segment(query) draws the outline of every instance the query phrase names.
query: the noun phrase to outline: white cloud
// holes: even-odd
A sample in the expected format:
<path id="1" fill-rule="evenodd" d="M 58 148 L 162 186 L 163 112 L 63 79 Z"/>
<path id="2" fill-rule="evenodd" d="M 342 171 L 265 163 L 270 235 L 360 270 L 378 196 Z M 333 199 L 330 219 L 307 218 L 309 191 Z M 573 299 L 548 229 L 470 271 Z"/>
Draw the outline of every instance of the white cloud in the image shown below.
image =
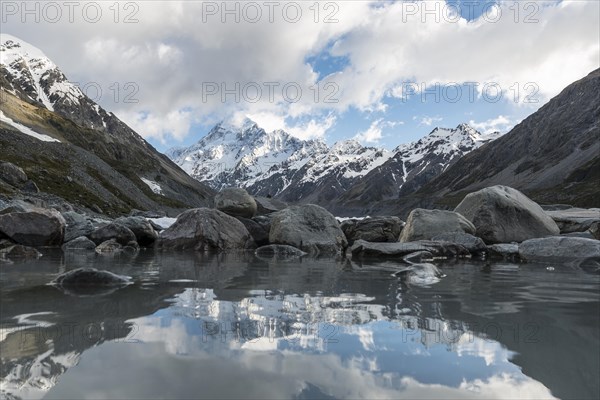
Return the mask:
<path id="1" fill-rule="evenodd" d="M 444 119 L 440 117 L 437 117 L 423 116 L 420 121 L 419 125 L 431 126 L 431 125 L 436 122 L 440 122 Z"/>
<path id="2" fill-rule="evenodd" d="M 279 9 L 272 24 L 268 21 L 265 9 L 260 23 L 221 23 L 220 14 L 202 21 L 203 1 L 135 2 L 140 10 L 133 16 L 140 22 L 131 24 L 121 23 L 130 10 L 121 10 L 120 23 L 115 23 L 111 3 L 102 3 L 103 17 L 100 22 L 92 24 L 81 18 L 81 8 L 77 9 L 74 23 L 35 23 L 31 17 L 23 24 L 20 15 L 8 16 L 2 31 L 16 35 L 43 49 L 64 71 L 70 79 L 80 82 L 97 82 L 108 95 L 111 85 L 135 82 L 139 88 L 135 103 L 114 102 L 107 94 L 99 103 L 119 116 L 142 127 L 140 134 L 165 140 L 187 136 L 188 120 L 221 119 L 236 113 L 289 116 L 298 121 L 313 120 L 294 129 L 298 136 L 321 137 L 329 124 L 312 117 L 333 112 L 338 115 L 347 110 L 389 112 L 388 97 L 402 95 L 401 83 L 409 81 L 426 84 L 458 82 L 495 82 L 508 94 L 503 101 L 512 101 L 515 82 L 519 90 L 520 105 L 537 107 L 566 86 L 599 66 L 600 46 L 598 42 L 599 2 L 571 1 L 542 3 L 533 16 L 538 23 L 523 23 L 528 11 L 522 9 L 515 23 L 514 1 L 500 1 L 502 16 L 495 24 L 485 20 L 449 22 L 419 13 L 407 17 L 407 7 L 443 7 L 445 2 L 440 0 L 419 3 L 393 2 L 338 2 L 337 23 L 323 23 L 324 11 L 319 15 L 320 22 L 315 24 L 311 2 L 301 2 L 303 16 L 298 23 L 285 22 Z M 349 61 L 343 70 L 326 77 L 320 82 L 337 84 L 334 102 L 326 102 L 322 91 L 315 102 L 314 89 L 319 77 L 305 59 L 325 51 L 332 57 L 344 57 Z M 237 83 L 241 84 L 277 82 L 278 86 L 272 99 L 265 92 L 256 103 L 229 96 L 224 103 L 220 94 L 206 96 L 206 83 L 226 84 L 230 89 Z M 295 83 L 303 91 L 296 103 L 286 102 L 281 89 L 287 83 Z M 523 104 L 529 81 L 537 84 L 539 103 Z M 279 118 L 279 128 L 285 127 L 285 119 Z M 375 129 L 370 138 L 378 137 Z M 146 118 L 132 117 L 149 114 Z"/>
<path id="3" fill-rule="evenodd" d="M 505 133 L 509 131 L 517 122 L 511 121 L 508 117 L 501 115 L 497 117 L 481 122 L 477 122 L 473 120 L 469 120 L 469 125 L 479 131 L 486 134 L 497 132 Z"/>

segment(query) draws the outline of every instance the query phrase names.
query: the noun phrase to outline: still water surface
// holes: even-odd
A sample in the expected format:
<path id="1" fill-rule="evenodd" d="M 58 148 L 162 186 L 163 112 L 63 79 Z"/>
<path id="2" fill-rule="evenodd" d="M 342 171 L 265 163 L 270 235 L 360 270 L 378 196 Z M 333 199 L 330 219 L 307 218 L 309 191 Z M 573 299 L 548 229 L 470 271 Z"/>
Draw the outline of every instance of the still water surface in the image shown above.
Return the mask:
<path id="1" fill-rule="evenodd" d="M 596 272 L 542 265 L 472 262 L 450 262 L 440 265 L 445 277 L 431 285 L 415 285 L 392 275 L 389 263 L 305 259 L 291 262 L 262 260 L 250 255 L 228 255 L 166 254 L 143 251 L 137 255 L 111 258 L 80 254 L 67 255 L 48 250 L 39 261 L 0 265 L 1 302 L 0 314 L 1 396 L 8 398 L 95 399 L 174 398 L 239 398 L 268 399 L 349 398 L 353 399 L 398 398 L 563 398 L 600 398 L 600 275 Z M 84 265 L 132 276 L 136 283 L 118 290 L 86 296 L 65 293 L 46 284 L 58 274 Z"/>

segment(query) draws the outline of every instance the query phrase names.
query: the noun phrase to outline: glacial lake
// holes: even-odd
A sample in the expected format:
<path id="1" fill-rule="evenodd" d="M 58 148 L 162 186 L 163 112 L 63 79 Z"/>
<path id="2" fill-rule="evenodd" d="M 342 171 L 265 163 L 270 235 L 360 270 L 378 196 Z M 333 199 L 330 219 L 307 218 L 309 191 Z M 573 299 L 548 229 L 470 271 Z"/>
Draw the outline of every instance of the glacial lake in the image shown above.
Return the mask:
<path id="1" fill-rule="evenodd" d="M 206 398 L 295 399 L 458 398 L 465 399 L 510 398 L 559 398 L 596 399 L 600 397 L 600 274 L 571 267 L 474 261 L 455 261 L 438 264 L 445 276 L 431 285 L 416 285 L 392 275 L 393 264 L 305 258 L 294 262 L 261 260 L 252 255 L 212 255 L 160 253 L 145 249 L 135 256 L 104 257 L 44 250 L 41 260 L 0 265 L 1 303 L 0 316 L 1 398 L 98 399 Z M 85 295 L 65 292 L 46 284 L 60 273 L 83 266 L 94 267 L 133 277 L 135 283 L 119 290 Z"/>

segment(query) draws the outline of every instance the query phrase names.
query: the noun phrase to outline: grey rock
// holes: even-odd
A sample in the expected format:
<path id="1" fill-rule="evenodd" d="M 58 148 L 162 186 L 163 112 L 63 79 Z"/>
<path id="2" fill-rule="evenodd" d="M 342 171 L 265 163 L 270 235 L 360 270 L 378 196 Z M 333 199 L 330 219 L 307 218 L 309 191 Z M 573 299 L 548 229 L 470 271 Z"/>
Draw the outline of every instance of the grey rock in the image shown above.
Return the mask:
<path id="1" fill-rule="evenodd" d="M 219 251 L 251 249 L 256 247 L 251 235 L 243 224 L 236 219 L 218 210 L 205 208 L 199 208 L 186 211 L 180 215 L 172 226 L 160 233 L 158 244 L 162 249 L 193 249 L 197 251 Z"/>
<path id="2" fill-rule="evenodd" d="M 255 242 L 257 246 L 264 246 L 269 244 L 269 235 L 270 225 L 267 229 L 262 225 L 252 219 L 250 219 L 239 217 L 235 217 L 244 225 L 251 235 Z"/>
<path id="3" fill-rule="evenodd" d="M 255 250 L 255 255 L 260 258 L 265 259 L 296 259 L 301 257 L 307 254 L 307 253 L 295 247 L 286 245 L 269 245 L 265 246 L 262 246 Z"/>
<path id="4" fill-rule="evenodd" d="M 462 215 L 456 212 L 441 210 L 429 210 L 417 208 L 410 213 L 400 236 L 400 242 L 410 242 L 418 240 L 429 240 L 433 237 L 443 233 L 455 233 L 453 232 L 475 234 L 475 226 L 466 218 Z"/>
<path id="5" fill-rule="evenodd" d="M 561 233 L 584 232 L 588 230 L 594 222 L 600 222 L 600 209 L 596 208 L 591 209 L 575 208 L 570 208 L 570 209 L 547 211 L 546 212 L 555 222 L 558 226 Z"/>
<path id="6" fill-rule="evenodd" d="M 152 220 L 148 220 L 148 221 L 152 227 L 157 233 L 165 229 L 154 221 Z"/>
<path id="7" fill-rule="evenodd" d="M 456 207 L 455 211 L 463 215 L 471 221 L 477 229 L 476 236 L 480 237 L 488 244 L 516 242 L 521 242 L 529 239 L 555 235 L 559 234 L 559 229 L 555 222 L 545 213 L 539 205 L 517 190 L 506 186 L 493 186 L 468 194 L 462 202 Z"/>
<path id="8" fill-rule="evenodd" d="M 343 252 L 347 246 L 347 240 L 338 222 L 333 215 L 320 206 L 308 204 L 310 205 L 293 206 L 277 212 L 273 214 L 273 218 L 269 235 L 269 241 L 273 244 L 284 244 L 296 247 L 308 253 L 316 255 L 334 255 Z"/>
<path id="9" fill-rule="evenodd" d="M 158 234 L 155 230 L 151 224 L 146 218 L 139 216 L 133 216 L 131 217 L 121 217 L 113 221 L 113 222 L 124 226 L 130 229 L 134 234 L 138 244 L 143 247 L 148 247 L 153 245 L 158 238 Z"/>
<path id="10" fill-rule="evenodd" d="M 13 245 L 0 249 L 0 258 L 11 259 L 11 260 L 20 259 L 36 259 L 41 257 L 42 255 L 39 251 L 34 248 L 26 246 L 20 245 Z"/>
<path id="11" fill-rule="evenodd" d="M 281 210 L 289 206 L 285 202 L 272 198 L 262 197 L 258 196 L 254 198 L 257 205 L 257 215 L 264 215 L 273 213 Z"/>
<path id="12" fill-rule="evenodd" d="M 372 217 L 359 220 L 354 219 L 346 220 L 341 223 L 341 228 L 345 235 L 350 246 L 356 240 L 363 240 L 371 242 L 397 242 L 405 224 L 400 218 L 393 216 L 381 216 L 377 217 Z"/>
<path id="13" fill-rule="evenodd" d="M 26 212 L 30 210 L 32 208 L 26 207 L 20 204 L 12 204 L 0 210 L 0 215 L 8 214 L 13 213 Z"/>
<path id="14" fill-rule="evenodd" d="M 124 250 L 122 245 L 114 239 L 109 240 L 105 241 L 100 244 L 95 248 L 95 252 L 100 255 L 113 255 L 119 253 Z"/>
<path id="15" fill-rule="evenodd" d="M 28 193 L 38 193 L 41 191 L 40 190 L 37 185 L 33 181 L 29 180 L 22 186 L 20 187 L 21 191 Z"/>
<path id="16" fill-rule="evenodd" d="M 61 245 L 64 239 L 65 225 L 65 220 L 59 212 L 52 210 L 37 209 L 29 211 L 0 215 L 0 233 L 17 243 L 29 246 L 50 246 Z"/>
<path id="17" fill-rule="evenodd" d="M 166 213 L 163 211 L 143 211 L 135 209 L 134 209 L 130 212 L 130 216 L 134 217 L 155 218 L 161 218 L 166 217 Z"/>
<path id="18" fill-rule="evenodd" d="M 519 255 L 519 245 L 516 243 L 505 243 L 503 244 L 495 244 L 487 246 L 487 252 L 489 257 L 492 258 L 501 259 L 509 261 L 517 262 L 520 260 Z"/>
<path id="19" fill-rule="evenodd" d="M 94 268 L 79 268 L 59 275 L 52 283 L 65 287 L 76 286 L 117 286 L 126 285 L 131 282 L 131 278 L 127 276 L 118 275 L 106 270 L 98 270 Z"/>
<path id="20" fill-rule="evenodd" d="M 23 185 L 29 179 L 23 169 L 11 163 L 7 162 L 2 162 L 4 163 L 0 163 L 0 179 L 11 185 L 15 187 L 19 187 Z"/>
<path id="21" fill-rule="evenodd" d="M 239 188 L 225 188 L 215 196 L 214 203 L 215 201 L 215 208 L 229 215 L 247 218 L 251 218 L 255 216 L 257 212 L 257 204 L 254 198 L 248 194 L 246 190 Z"/>
<path id="22" fill-rule="evenodd" d="M 98 245 L 104 242 L 109 240 L 114 239 L 121 245 L 125 245 L 130 242 L 136 240 L 136 236 L 130 229 L 123 225 L 113 222 L 96 229 L 88 236 L 92 241 Z"/>
<path id="23" fill-rule="evenodd" d="M 80 236 L 62 245 L 62 251 L 77 250 L 93 250 L 96 248 L 96 244 L 85 236 Z"/>
<path id="24" fill-rule="evenodd" d="M 592 233 L 588 230 L 589 231 L 581 232 L 574 232 L 561 234 L 560 236 L 571 237 L 577 237 L 589 239 L 596 239 Z"/>
<path id="25" fill-rule="evenodd" d="M 472 235 L 467 233 L 444 233 L 436 236 L 431 239 L 433 241 L 438 241 L 449 242 L 461 245 L 465 247 L 470 253 L 476 255 L 484 253 L 487 251 L 487 247 L 481 238 Z"/>
<path id="26" fill-rule="evenodd" d="M 581 265 L 590 263 L 600 265 L 600 241 L 591 239 L 555 236 L 551 237 L 532 239 L 522 242 L 519 247 L 519 256 L 524 260 L 528 262 L 535 262 L 552 263 L 556 264 L 565 263 Z"/>
<path id="27" fill-rule="evenodd" d="M 456 244 L 447 242 L 419 241 L 404 243 L 375 243 L 357 240 L 350 249 L 353 257 L 379 257 L 402 258 L 412 253 L 425 251 L 429 252 L 435 257 L 444 257 L 446 258 L 461 257 L 470 255 L 469 251 L 463 246 Z"/>
<path id="28" fill-rule="evenodd" d="M 72 240 L 81 236 L 88 236 L 94 231 L 94 227 L 91 221 L 88 220 L 85 216 L 75 212 L 70 211 L 70 212 L 61 213 L 66 222 L 65 237 L 65 242 L 73 241 Z"/>

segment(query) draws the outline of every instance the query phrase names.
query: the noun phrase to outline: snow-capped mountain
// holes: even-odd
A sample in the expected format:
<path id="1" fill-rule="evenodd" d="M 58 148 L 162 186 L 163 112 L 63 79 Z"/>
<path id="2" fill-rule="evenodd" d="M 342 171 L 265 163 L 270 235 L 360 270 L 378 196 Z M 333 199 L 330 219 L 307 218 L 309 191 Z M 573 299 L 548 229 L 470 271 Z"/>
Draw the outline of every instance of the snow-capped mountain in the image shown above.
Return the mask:
<path id="1" fill-rule="evenodd" d="M 359 182 L 340 197 L 339 203 L 351 203 L 355 205 L 369 204 L 373 202 L 400 197 L 414 192 L 447 169 L 451 165 L 466 154 L 501 136 L 499 132 L 487 134 L 482 134 L 466 124 L 460 124 L 455 129 L 436 128 L 424 137 L 416 141 L 398 146 L 393 152 L 395 154 L 382 165 L 369 173 Z"/>
<path id="2" fill-rule="evenodd" d="M 21 167 L 42 192 L 58 195 L 73 204 L 117 215 L 130 212 L 131 208 L 176 211 L 181 209 L 211 204 L 213 191 L 190 177 L 169 159 L 158 152 L 139 135 L 114 115 L 105 110 L 88 97 L 62 73 L 58 66 L 36 47 L 16 37 L 2 33 L 0 39 L 0 158 Z M 21 188 L 5 185 L 0 181 L 2 192 L 18 192 Z"/>
<path id="3" fill-rule="evenodd" d="M 18 97 L 22 100 L 47 109 L 73 121 L 83 127 L 110 133 L 126 133 L 133 136 L 133 131 L 122 122 L 113 114 L 105 110 L 84 94 L 77 85 L 69 81 L 60 69 L 38 48 L 20 39 L 8 34 L 2 33 L 0 37 L 0 81 L 4 90 Z"/>
<path id="4" fill-rule="evenodd" d="M 387 160 L 393 154 L 386 150 L 364 147 L 357 142 L 352 140 L 337 143 L 330 148 L 321 140 L 300 140 L 281 130 L 267 132 L 251 120 L 247 119 L 239 126 L 223 123 L 217 124 L 207 135 L 194 145 L 186 149 L 179 148 L 173 149 L 166 154 L 192 176 L 218 190 L 230 186 L 244 187 L 254 194 L 264 196 L 270 195 L 291 201 L 313 199 L 311 194 L 317 193 L 321 196 L 325 185 L 328 200 L 344 191 L 359 178 Z"/>
<path id="5" fill-rule="evenodd" d="M 396 197 L 416 190 L 443 171 L 456 160 L 469 152 L 498 137 L 500 133 L 482 134 L 466 124 L 462 124 L 453 129 L 437 128 L 420 140 L 399 146 L 392 151 L 371 147 L 366 147 L 354 140 L 340 141 L 330 148 L 322 141 L 302 141 L 282 131 L 267 132 L 248 118 L 241 126 L 236 126 L 220 123 L 196 144 L 186 149 L 178 148 L 170 151 L 169 156 L 192 176 L 218 190 L 224 187 L 233 186 L 246 188 L 252 194 L 262 196 L 271 195 L 288 202 L 310 202 L 326 205 L 337 202 L 338 198 L 353 199 L 357 197 L 374 201 Z"/>

